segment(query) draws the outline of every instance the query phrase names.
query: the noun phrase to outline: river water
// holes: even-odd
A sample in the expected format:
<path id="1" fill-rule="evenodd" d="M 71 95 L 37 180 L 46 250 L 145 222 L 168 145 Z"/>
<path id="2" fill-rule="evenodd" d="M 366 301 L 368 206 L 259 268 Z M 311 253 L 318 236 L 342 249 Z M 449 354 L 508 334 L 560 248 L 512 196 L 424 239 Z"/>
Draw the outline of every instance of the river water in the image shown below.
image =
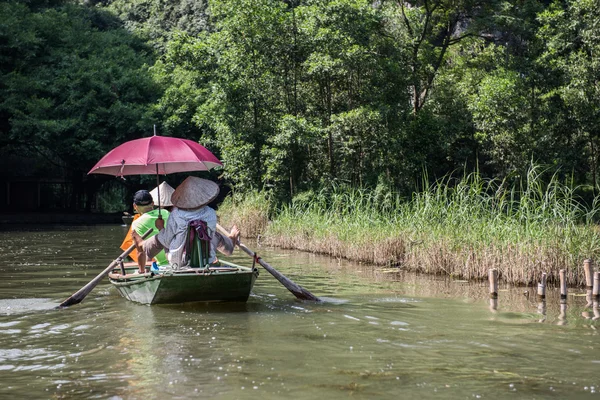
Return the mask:
<path id="1" fill-rule="evenodd" d="M 303 399 L 328 398 L 387 399 L 406 398 L 439 399 L 506 398 L 600 398 L 600 323 L 579 290 L 570 290 L 566 312 L 561 313 L 557 292 L 550 291 L 545 308 L 537 302 L 532 288 L 501 288 L 497 310 L 491 309 L 487 285 L 402 273 L 395 269 L 375 268 L 305 253 L 262 248 L 253 242 L 246 243 L 279 271 L 326 301 L 319 304 L 300 302 L 263 269 L 250 298 L 246 304 L 207 304 L 148 306 L 127 302 L 105 280 L 78 305 L 57 311 L 55 307 L 99 273 L 120 253 L 118 246 L 127 228 L 115 226 L 45 227 L 2 227 L 0 234 L 0 399 L 166 399 L 210 398 L 233 399 Z M 237 251 L 232 261 L 248 265 L 246 254 Z"/>

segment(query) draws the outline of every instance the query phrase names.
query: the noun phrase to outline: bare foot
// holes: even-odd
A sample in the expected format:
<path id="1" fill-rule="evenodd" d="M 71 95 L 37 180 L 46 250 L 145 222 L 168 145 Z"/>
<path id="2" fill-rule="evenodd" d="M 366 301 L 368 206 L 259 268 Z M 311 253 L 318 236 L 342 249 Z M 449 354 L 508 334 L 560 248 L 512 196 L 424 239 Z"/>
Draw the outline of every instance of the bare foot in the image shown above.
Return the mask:
<path id="1" fill-rule="evenodd" d="M 237 244 L 239 241 L 240 235 L 240 231 L 237 226 L 238 225 L 233 225 L 230 232 L 228 236 L 233 242 L 235 244 Z"/>

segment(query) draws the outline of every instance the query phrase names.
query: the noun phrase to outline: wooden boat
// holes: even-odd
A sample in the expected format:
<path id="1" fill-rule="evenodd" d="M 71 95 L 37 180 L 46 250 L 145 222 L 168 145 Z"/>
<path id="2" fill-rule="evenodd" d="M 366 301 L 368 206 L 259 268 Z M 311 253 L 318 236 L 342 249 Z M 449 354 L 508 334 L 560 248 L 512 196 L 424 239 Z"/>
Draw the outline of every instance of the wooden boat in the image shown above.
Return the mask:
<path id="1" fill-rule="evenodd" d="M 133 221 L 134 217 L 133 215 L 127 214 L 122 216 L 122 220 L 125 225 L 131 225 Z"/>
<path id="2" fill-rule="evenodd" d="M 123 297 L 129 300 L 144 304 L 171 304 L 175 303 L 227 301 L 246 302 L 258 275 L 258 269 L 241 266 L 222 260 L 215 264 L 208 264 L 210 249 L 210 238 L 207 238 L 206 225 L 201 221 L 194 221 L 190 224 L 186 240 L 187 246 L 186 253 L 190 255 L 187 266 L 180 268 L 162 267 L 152 272 L 148 265 L 144 274 L 135 273 L 138 269 L 136 265 L 125 269 L 125 265 L 115 268 L 109 275 L 109 279 Z M 204 237 L 205 241 L 198 238 Z"/>
<path id="3" fill-rule="evenodd" d="M 258 275 L 258 269 L 241 266 L 221 260 L 218 266 L 211 266 L 204 268 L 162 269 L 157 272 L 148 272 L 144 274 L 134 274 L 138 267 L 126 268 L 123 275 L 120 268 L 116 268 L 109 276 L 109 280 L 122 296 L 131 301 L 146 304 L 167 304 L 191 302 L 208 302 L 223 301 L 246 302 Z"/>

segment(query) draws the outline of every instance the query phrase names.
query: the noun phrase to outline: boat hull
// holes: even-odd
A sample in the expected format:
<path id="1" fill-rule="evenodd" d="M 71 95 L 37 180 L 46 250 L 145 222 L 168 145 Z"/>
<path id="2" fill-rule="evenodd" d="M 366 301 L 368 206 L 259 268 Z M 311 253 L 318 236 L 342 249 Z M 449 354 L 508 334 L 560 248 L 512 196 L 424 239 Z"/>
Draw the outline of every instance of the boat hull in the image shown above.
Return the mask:
<path id="1" fill-rule="evenodd" d="M 192 269 L 155 274 L 133 275 L 124 275 L 113 274 L 109 275 L 110 281 L 116 288 L 122 296 L 129 300 L 143 304 L 169 304 L 193 302 L 213 302 L 217 301 L 246 302 L 258 275 L 258 270 L 229 264 L 233 267 L 226 268 Z"/>
<path id="2" fill-rule="evenodd" d="M 131 225 L 133 221 L 134 217 L 133 215 L 124 215 L 123 217 L 122 215 L 122 220 L 125 225 Z"/>

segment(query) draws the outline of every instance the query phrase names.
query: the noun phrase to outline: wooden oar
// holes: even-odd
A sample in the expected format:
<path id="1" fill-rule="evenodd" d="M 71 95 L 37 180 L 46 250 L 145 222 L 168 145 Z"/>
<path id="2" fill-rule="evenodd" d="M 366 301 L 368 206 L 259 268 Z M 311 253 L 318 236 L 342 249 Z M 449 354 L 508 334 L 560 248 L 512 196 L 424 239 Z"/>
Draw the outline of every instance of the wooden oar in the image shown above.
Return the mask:
<path id="1" fill-rule="evenodd" d="M 238 247 L 254 259 L 272 275 L 290 291 L 297 298 L 303 300 L 307 300 L 319 302 L 322 300 L 317 297 L 279 272 L 261 258 L 257 257 L 256 253 L 249 249 L 240 241 L 237 242 Z M 228 236 L 230 233 L 217 223 L 217 229 L 222 235 Z"/>
<path id="2" fill-rule="evenodd" d="M 118 265 L 122 262 L 124 258 L 132 252 L 136 247 L 135 243 L 126 250 L 116 259 L 103 271 L 98 275 L 91 281 L 60 304 L 57 308 L 64 308 L 80 303 L 97 285 L 103 278 L 107 275 Z M 144 239 L 149 236 L 153 229 L 149 229 L 141 238 Z"/>

